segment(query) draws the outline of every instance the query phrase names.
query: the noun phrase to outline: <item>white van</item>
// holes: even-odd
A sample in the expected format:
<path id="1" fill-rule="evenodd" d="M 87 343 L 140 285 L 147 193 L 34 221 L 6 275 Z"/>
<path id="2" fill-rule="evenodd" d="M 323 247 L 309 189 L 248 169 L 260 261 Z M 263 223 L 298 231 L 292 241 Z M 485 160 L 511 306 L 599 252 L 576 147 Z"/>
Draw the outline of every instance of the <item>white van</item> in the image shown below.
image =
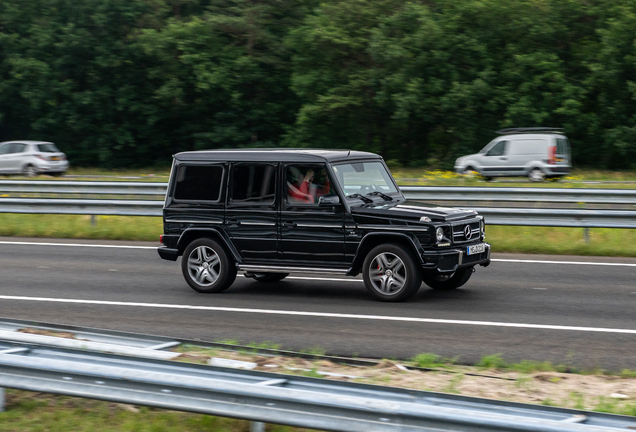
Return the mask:
<path id="1" fill-rule="evenodd" d="M 546 128 L 511 128 L 497 131 L 501 136 L 493 140 L 478 153 L 458 158 L 455 164 L 455 172 L 463 174 L 477 172 L 489 180 L 495 177 L 520 176 L 526 176 L 532 181 L 541 181 L 547 178 L 555 178 L 567 175 L 571 169 L 570 145 L 566 136 L 562 134 L 562 129 Z"/>

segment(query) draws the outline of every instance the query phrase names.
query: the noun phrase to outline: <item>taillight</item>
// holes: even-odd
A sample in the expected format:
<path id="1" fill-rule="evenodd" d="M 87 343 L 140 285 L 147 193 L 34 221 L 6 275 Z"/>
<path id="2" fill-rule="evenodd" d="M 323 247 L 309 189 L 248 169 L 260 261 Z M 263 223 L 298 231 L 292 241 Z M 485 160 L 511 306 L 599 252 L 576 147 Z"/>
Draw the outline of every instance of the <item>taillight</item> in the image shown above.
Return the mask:
<path id="1" fill-rule="evenodd" d="M 164 238 L 163 234 L 161 235 L 160 236 L 160 243 L 164 244 L 163 243 L 163 236 Z"/>
<path id="2" fill-rule="evenodd" d="M 46 161 L 50 160 L 49 159 L 40 155 L 36 154 L 35 156 L 40 159 Z"/>
<path id="3" fill-rule="evenodd" d="M 548 164 L 550 164 L 551 165 L 556 163 L 556 147 L 554 146 L 550 147 L 549 146 L 548 157 Z"/>

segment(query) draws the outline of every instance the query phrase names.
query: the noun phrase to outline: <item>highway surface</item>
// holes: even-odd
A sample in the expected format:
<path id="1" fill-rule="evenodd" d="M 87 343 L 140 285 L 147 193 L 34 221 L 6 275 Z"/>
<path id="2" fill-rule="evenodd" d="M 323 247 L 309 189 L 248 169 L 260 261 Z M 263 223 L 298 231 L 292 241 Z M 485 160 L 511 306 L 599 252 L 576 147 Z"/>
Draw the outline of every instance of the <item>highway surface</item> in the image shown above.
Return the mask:
<path id="1" fill-rule="evenodd" d="M 371 299 L 360 278 L 307 275 L 291 277 L 275 284 L 263 284 L 240 276 L 229 290 L 220 294 L 199 294 L 190 289 L 182 278 L 179 263 L 162 261 L 155 251 L 156 243 L 0 238 L 0 317 L 81 326 L 208 341 L 235 340 L 246 343 L 270 341 L 286 348 L 299 350 L 319 347 L 331 354 L 367 357 L 408 358 L 419 353 L 429 352 L 448 357 L 459 357 L 460 363 L 472 363 L 484 355 L 499 353 L 508 361 L 535 360 L 616 370 L 624 368 L 636 369 L 636 259 L 493 254 L 495 261 L 487 268 L 479 268 L 465 287 L 452 292 L 435 292 L 424 285 L 411 301 L 404 303 L 381 303 Z"/>

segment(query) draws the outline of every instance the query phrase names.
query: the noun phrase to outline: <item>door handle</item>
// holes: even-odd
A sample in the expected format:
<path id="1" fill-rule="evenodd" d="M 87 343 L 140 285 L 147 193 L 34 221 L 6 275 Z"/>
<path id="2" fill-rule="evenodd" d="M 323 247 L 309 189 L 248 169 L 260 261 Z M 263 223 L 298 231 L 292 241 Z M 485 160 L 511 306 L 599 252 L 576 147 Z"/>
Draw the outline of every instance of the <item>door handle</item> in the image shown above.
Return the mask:
<path id="1" fill-rule="evenodd" d="M 297 225 L 296 223 L 291 221 L 288 221 L 283 223 L 283 227 L 289 228 L 296 227 Z"/>
<path id="2" fill-rule="evenodd" d="M 500 157 L 500 160 L 504 160 L 504 161 L 509 159 L 506 157 Z"/>

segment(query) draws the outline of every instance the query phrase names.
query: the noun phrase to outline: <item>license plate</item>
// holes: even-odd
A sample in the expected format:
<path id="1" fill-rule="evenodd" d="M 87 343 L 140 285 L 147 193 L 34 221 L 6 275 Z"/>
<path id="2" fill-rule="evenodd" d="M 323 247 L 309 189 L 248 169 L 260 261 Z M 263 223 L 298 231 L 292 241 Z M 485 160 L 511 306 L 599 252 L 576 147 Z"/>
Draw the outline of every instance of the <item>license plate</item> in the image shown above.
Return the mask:
<path id="1" fill-rule="evenodd" d="M 60 157 L 54 156 L 53 158 L 52 156 L 50 160 L 53 161 L 59 161 L 60 159 Z"/>
<path id="2" fill-rule="evenodd" d="M 467 255 L 472 255 L 482 253 L 485 251 L 486 247 L 485 243 L 480 243 L 482 244 L 472 245 L 467 247 Z"/>

